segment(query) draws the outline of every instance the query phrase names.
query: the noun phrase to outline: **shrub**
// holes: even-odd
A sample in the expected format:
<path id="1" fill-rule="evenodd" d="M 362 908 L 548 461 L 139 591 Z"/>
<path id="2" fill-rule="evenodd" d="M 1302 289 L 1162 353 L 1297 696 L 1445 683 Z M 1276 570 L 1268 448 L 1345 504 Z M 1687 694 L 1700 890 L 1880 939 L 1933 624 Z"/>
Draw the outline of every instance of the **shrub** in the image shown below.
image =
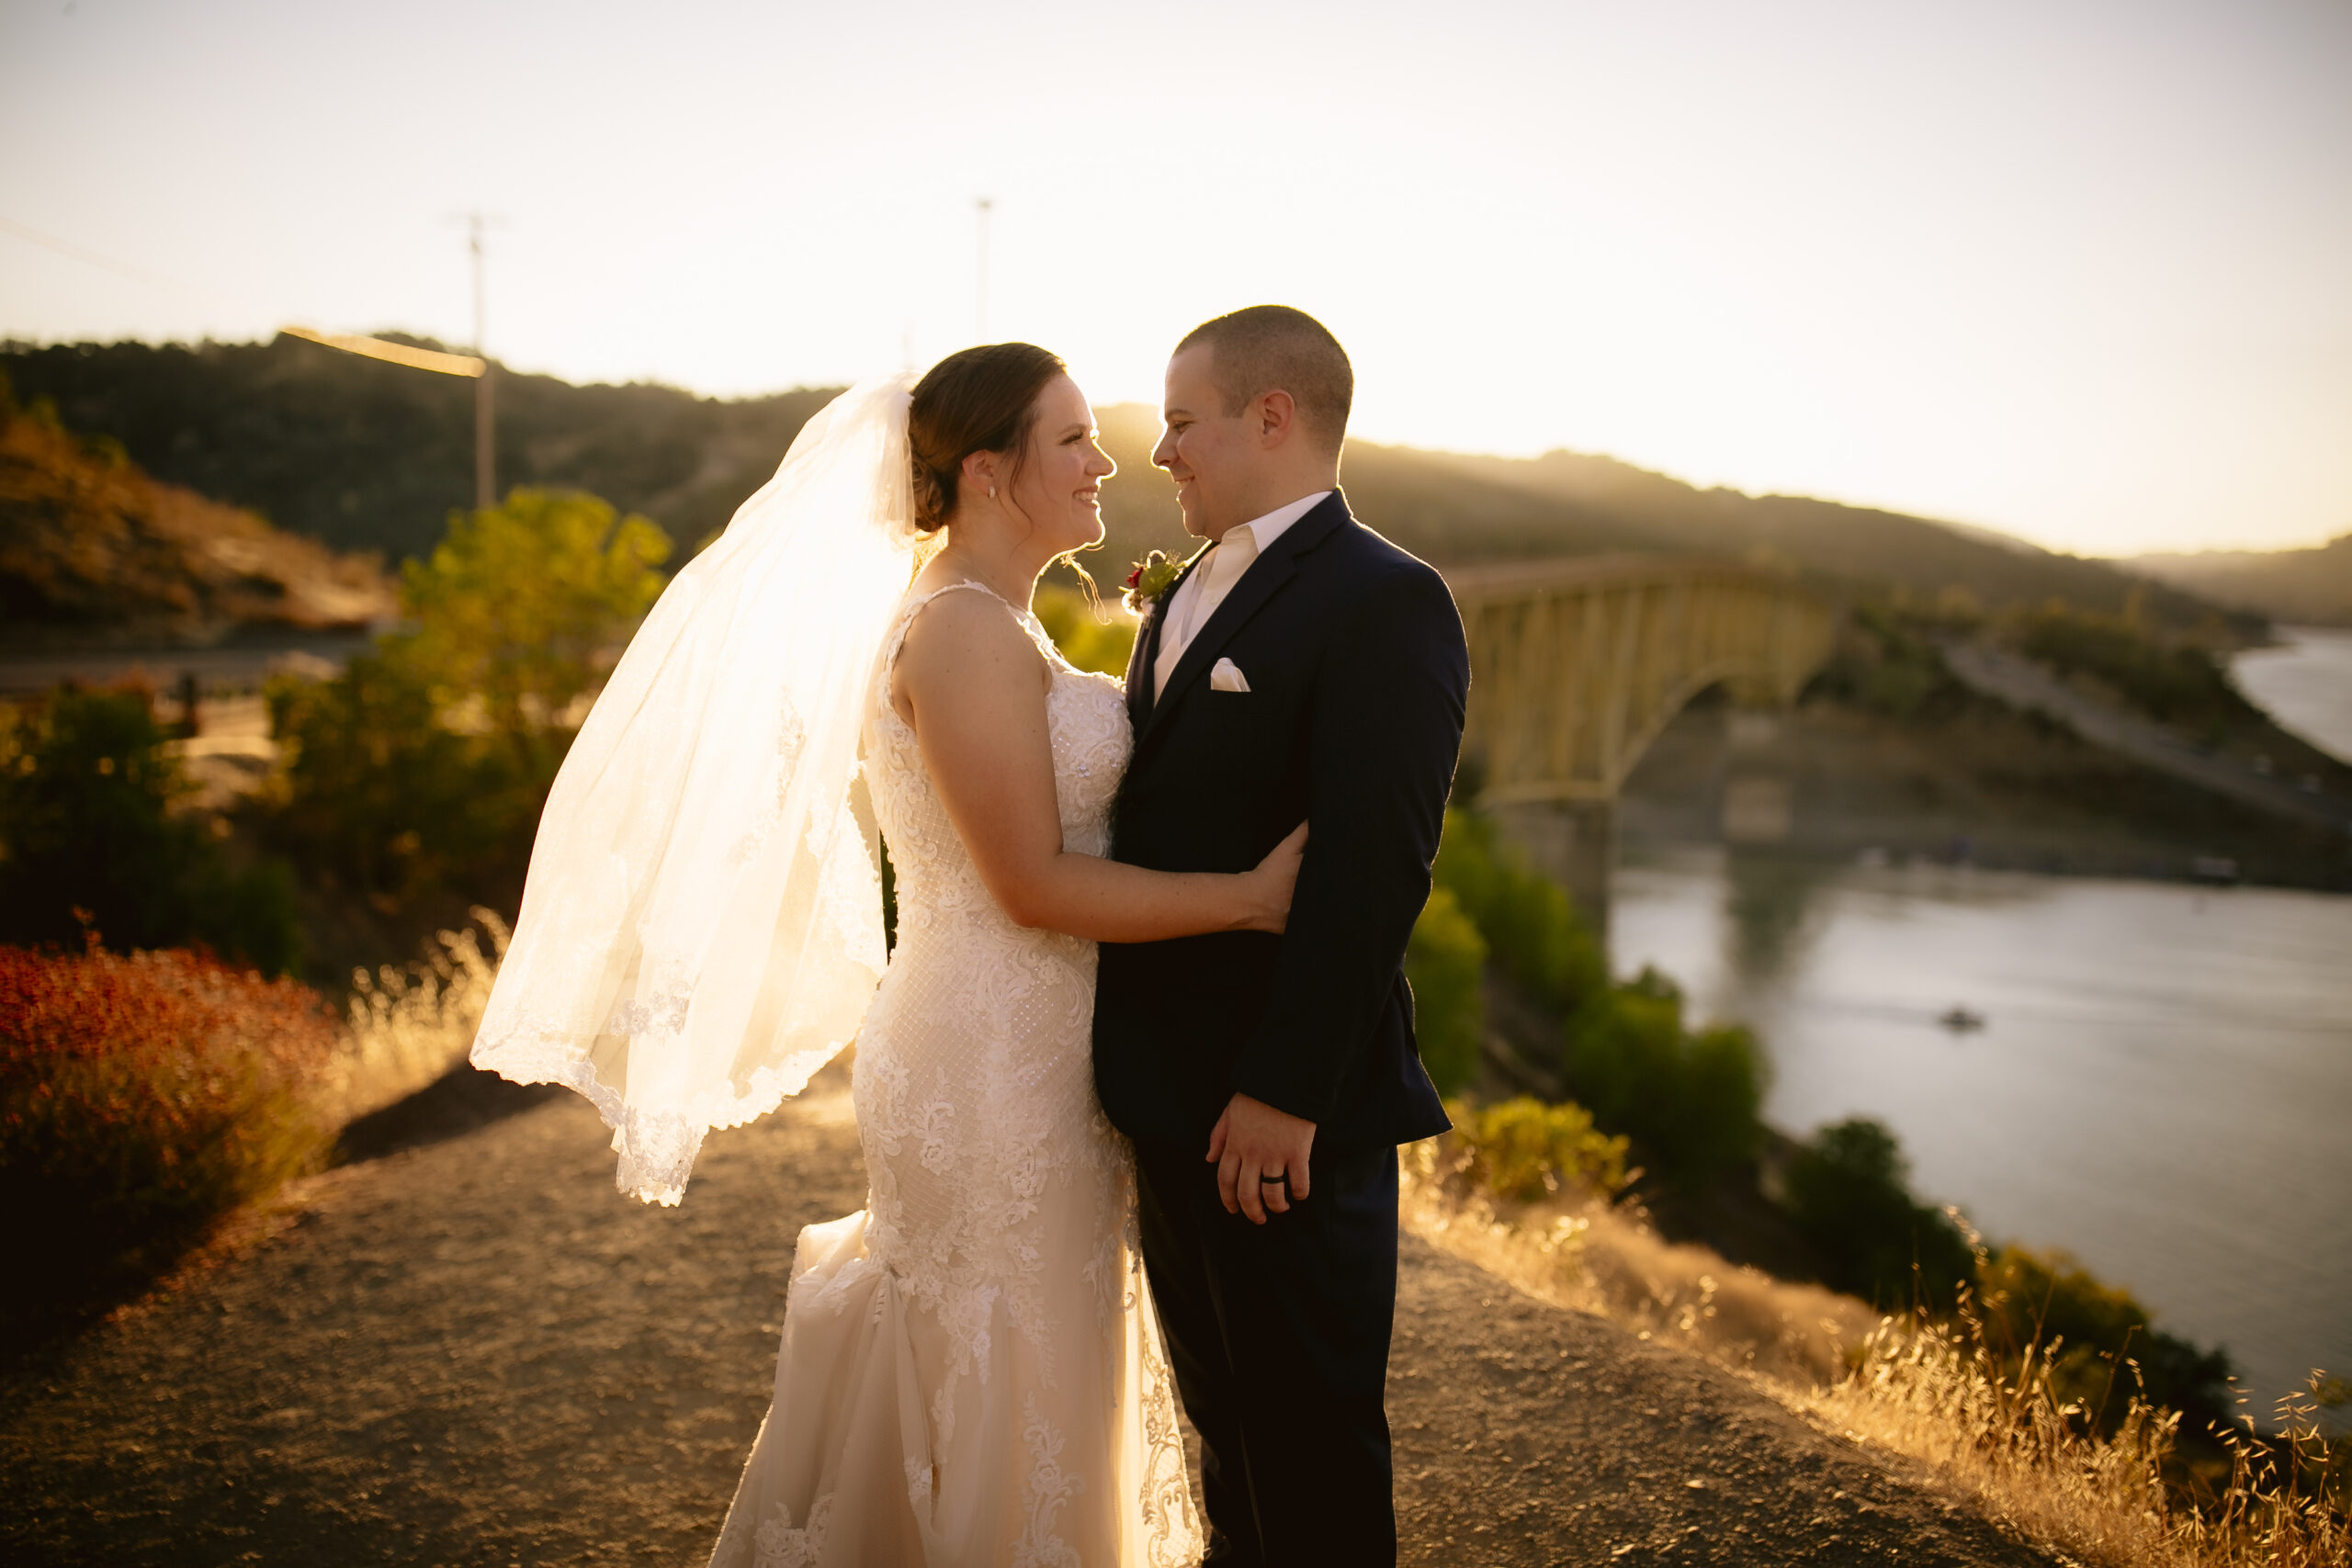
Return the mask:
<path id="1" fill-rule="evenodd" d="M 1840 631 L 1830 659 L 1814 681 L 1812 690 L 1894 719 L 1943 717 L 1967 704 L 1967 693 L 1946 666 L 1934 637 L 1973 625 L 1967 615 L 1948 618 L 1899 611 L 1883 604 L 1858 604 Z"/>
<path id="2" fill-rule="evenodd" d="M 108 953 L 92 938 L 83 954 L 0 947 L 0 1176 L 10 1194 L 0 1226 L 0 1247 L 43 1290 L 67 1295 L 129 1265 L 159 1261 L 216 1215 L 316 1165 L 330 1138 L 311 1100 L 335 1041 L 335 1027 L 315 994 L 288 979 L 270 980 L 190 951 Z"/>
<path id="3" fill-rule="evenodd" d="M 1464 1088 L 1476 1072 L 1486 1024 L 1482 978 L 1487 951 L 1486 942 L 1448 889 L 1434 888 L 1411 932 L 1404 965 L 1413 997 L 1415 1031 L 1422 1062 L 1441 1094 L 1451 1096 Z"/>
<path id="4" fill-rule="evenodd" d="M 2125 1289 L 2104 1284 L 2064 1251 L 2038 1251 L 2014 1245 L 1993 1248 L 1976 1269 L 1978 1305 L 1986 1336 L 2013 1368 L 2036 1342 L 2045 1348 L 2052 1387 L 2110 1432 L 2134 1393 L 2188 1416 L 2192 1433 L 2231 1418 L 2228 1357 L 2154 1328 L 2150 1313 Z"/>
<path id="5" fill-rule="evenodd" d="M 1492 820 L 1467 811 L 1449 810 L 1433 873 L 1437 886 L 1450 892 L 1483 938 L 1498 968 L 1540 1005 L 1565 1016 L 1607 987 L 1607 965 L 1600 945 L 1560 887 L 1526 867 L 1523 858 L 1498 842 Z"/>
<path id="6" fill-rule="evenodd" d="M 1137 629 L 1137 621 L 1118 610 L 1108 612 L 1107 619 L 1098 619 L 1096 611 L 1078 590 L 1049 583 L 1038 586 L 1033 603 L 1034 612 L 1064 657 L 1080 669 L 1116 675 L 1125 671 Z"/>
<path id="7" fill-rule="evenodd" d="M 1670 979 L 1646 967 L 1640 976 L 1594 997 L 1568 1021 L 1564 1032 L 1563 1074 L 1569 1094 L 1590 1107 L 1600 1124 L 1633 1134 L 1669 1183 L 1689 1187 L 1756 1159 L 1762 1143 L 1763 1061 L 1753 1034 L 1739 1025 L 1716 1025 L 1694 1032 L 1685 1028 L 1682 997 Z"/>
<path id="8" fill-rule="evenodd" d="M 1574 1103 L 1549 1104 L 1523 1096 L 1476 1110 L 1449 1101 L 1455 1134 L 1469 1153 L 1469 1172 L 1483 1189 L 1501 1198 L 1526 1203 L 1577 1189 L 1608 1199 L 1625 1187 L 1627 1138 L 1601 1134 L 1587 1110 Z"/>
<path id="9" fill-rule="evenodd" d="M 1973 1277 L 1976 1261 L 1966 1239 L 1950 1215 L 1917 1201 L 1907 1187 L 1907 1164 L 1893 1134 L 1874 1120 L 1853 1118 L 1818 1129 L 1792 1160 L 1784 1180 L 1784 1207 L 1822 1265 L 1825 1284 L 1886 1307 L 1908 1303 L 1924 1292 L 1924 1304 L 1941 1311 L 1952 1306 L 1959 1286 Z"/>
<path id="10" fill-rule="evenodd" d="M 85 692 L 62 689 L 28 706 L 0 737 L 0 940 L 24 944 L 79 940 L 76 910 L 86 911 L 126 949 L 203 943 L 278 974 L 291 966 L 299 952 L 291 876 L 282 864 L 233 867 L 204 821 L 174 810 L 188 788 L 142 691 L 128 688 Z"/>
<path id="11" fill-rule="evenodd" d="M 1543 1011 L 1560 1022 L 1564 1087 L 1604 1128 L 1631 1134 L 1663 1180 L 1693 1185 L 1755 1158 L 1762 1145 L 1763 1059 L 1752 1033 L 1734 1025 L 1686 1030 L 1680 994 L 1669 980 L 1649 969 L 1632 982 L 1611 986 L 1600 944 L 1560 887 L 1529 868 L 1518 852 L 1499 843 L 1493 820 L 1471 811 L 1450 810 L 1434 871 L 1437 886 L 1472 923 L 1498 970 Z"/>
<path id="12" fill-rule="evenodd" d="M 266 693 L 274 735 L 282 749 L 284 790 L 270 832 L 309 867 L 364 894 L 399 899 L 526 856 L 553 768 L 528 769 L 479 735 L 461 735 L 444 726 L 429 683 L 394 644 L 356 658 L 331 681 L 313 682 L 274 677 Z"/>

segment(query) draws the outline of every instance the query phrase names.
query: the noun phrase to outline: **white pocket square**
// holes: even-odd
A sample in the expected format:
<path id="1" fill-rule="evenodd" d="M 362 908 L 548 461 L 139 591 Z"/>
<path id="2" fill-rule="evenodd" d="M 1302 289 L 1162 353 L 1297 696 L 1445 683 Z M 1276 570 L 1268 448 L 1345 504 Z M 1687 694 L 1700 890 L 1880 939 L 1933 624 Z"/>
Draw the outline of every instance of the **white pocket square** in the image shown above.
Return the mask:
<path id="1" fill-rule="evenodd" d="M 1210 686 L 1213 691 L 1247 694 L 1250 688 L 1241 670 L 1228 658 L 1220 658 L 1213 668 L 1210 678 Z"/>

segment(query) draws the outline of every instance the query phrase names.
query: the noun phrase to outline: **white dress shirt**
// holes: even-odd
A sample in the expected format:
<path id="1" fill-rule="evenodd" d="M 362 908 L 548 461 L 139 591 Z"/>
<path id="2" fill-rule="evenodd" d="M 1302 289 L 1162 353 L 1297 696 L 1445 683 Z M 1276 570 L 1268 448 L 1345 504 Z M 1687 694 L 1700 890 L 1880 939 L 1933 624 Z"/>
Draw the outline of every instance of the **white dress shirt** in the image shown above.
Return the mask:
<path id="1" fill-rule="evenodd" d="M 1158 699 L 1191 641 L 1259 556 L 1294 524 L 1333 492 L 1328 490 L 1315 492 L 1227 531 L 1168 598 L 1160 613 L 1166 617 L 1153 670 L 1154 701 Z"/>

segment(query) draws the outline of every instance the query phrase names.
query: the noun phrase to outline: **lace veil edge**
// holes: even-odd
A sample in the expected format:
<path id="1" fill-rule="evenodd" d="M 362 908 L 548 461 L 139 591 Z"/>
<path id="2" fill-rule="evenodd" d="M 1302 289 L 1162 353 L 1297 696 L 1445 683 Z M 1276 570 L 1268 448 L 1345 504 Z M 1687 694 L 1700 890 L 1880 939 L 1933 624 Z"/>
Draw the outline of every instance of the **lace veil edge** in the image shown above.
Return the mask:
<path id="1" fill-rule="evenodd" d="M 912 573 L 916 544 L 905 423 L 911 375 L 861 382 L 809 420 L 769 483 L 742 505 L 719 538 L 677 573 L 623 654 L 560 768 L 537 830 L 519 919 L 470 1054 L 474 1065 L 520 1082 L 560 1082 L 587 1097 L 614 1133 L 618 1189 L 649 1202 L 677 1204 L 706 1133 L 754 1120 L 797 1092 L 850 1042 L 885 965 L 876 835 L 856 781 L 865 694 L 892 614 Z"/>

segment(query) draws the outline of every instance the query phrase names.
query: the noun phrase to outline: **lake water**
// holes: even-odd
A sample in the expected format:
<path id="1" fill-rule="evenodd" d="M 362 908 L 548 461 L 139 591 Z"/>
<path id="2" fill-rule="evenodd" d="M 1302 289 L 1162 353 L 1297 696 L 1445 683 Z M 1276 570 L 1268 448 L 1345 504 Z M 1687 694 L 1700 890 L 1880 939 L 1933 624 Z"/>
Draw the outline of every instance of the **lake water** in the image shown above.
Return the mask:
<path id="1" fill-rule="evenodd" d="M 1941 866 L 1828 868 L 1696 849 L 1623 866 L 1612 884 L 1611 953 L 1622 972 L 1652 963 L 1684 985 L 1699 1015 L 1747 1021 L 1763 1036 L 1773 1070 L 1766 1117 L 1795 1135 L 1851 1114 L 1875 1116 L 1900 1136 L 1921 1196 L 1960 1205 L 1990 1238 L 2070 1249 L 2104 1280 L 2130 1287 L 2172 1332 L 2228 1348 L 2260 1413 L 2315 1366 L 2352 1375 L 2352 896 L 2038 876 Z M 1982 1032 L 1951 1033 L 1936 1019 L 1957 1003 L 1986 1017 Z"/>
<path id="2" fill-rule="evenodd" d="M 2352 762 L 2352 630 L 2303 627 L 2276 627 L 2278 646 L 2239 653 L 2231 663 L 2241 690 L 2287 728 L 2335 757 Z"/>

